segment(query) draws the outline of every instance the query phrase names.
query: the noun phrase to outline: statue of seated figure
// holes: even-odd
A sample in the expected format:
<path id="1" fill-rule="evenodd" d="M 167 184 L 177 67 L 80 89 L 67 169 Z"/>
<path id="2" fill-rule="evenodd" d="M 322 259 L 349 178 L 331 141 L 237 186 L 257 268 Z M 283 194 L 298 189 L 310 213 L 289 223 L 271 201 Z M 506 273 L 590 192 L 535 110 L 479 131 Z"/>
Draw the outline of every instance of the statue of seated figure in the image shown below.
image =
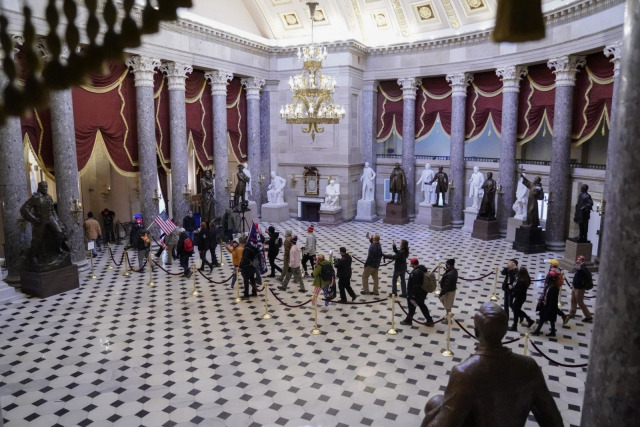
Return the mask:
<path id="1" fill-rule="evenodd" d="M 334 210 L 340 208 L 339 203 L 340 187 L 332 178 L 327 186 L 325 190 L 325 202 L 321 205 L 321 209 Z"/>

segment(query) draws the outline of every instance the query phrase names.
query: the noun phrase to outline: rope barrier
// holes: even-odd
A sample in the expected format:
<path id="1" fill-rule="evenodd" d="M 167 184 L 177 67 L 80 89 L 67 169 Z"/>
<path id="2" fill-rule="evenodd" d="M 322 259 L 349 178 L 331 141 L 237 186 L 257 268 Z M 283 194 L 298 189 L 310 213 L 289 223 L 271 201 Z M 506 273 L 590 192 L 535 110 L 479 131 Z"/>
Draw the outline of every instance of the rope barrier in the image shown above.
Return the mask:
<path id="1" fill-rule="evenodd" d="M 530 342 L 533 346 L 540 354 L 541 355 L 550 362 L 554 364 L 562 367 L 573 368 L 583 368 L 588 366 L 588 363 L 580 364 L 573 364 L 575 365 L 560 363 L 556 361 L 555 361 L 543 353 L 542 352 L 539 347 L 535 344 L 534 340 L 530 340 Z"/>
<path id="2" fill-rule="evenodd" d="M 207 277 L 203 272 L 198 269 L 196 271 L 204 278 L 209 282 L 215 284 L 223 284 L 229 281 L 233 278 L 234 274 L 233 272 L 227 279 L 226 279 L 222 281 L 215 281 Z"/>
<path id="3" fill-rule="evenodd" d="M 296 305 L 291 305 L 287 304 L 279 298 L 277 294 L 275 293 L 271 287 L 269 287 L 269 290 L 273 295 L 279 302 L 287 307 L 291 308 L 295 308 L 303 306 L 311 302 L 313 300 L 311 299 L 310 299 L 303 303 Z"/>
<path id="4" fill-rule="evenodd" d="M 477 340 L 477 337 L 465 328 L 462 324 L 458 319 L 454 319 L 455 321 L 462 330 L 468 335 L 473 338 Z M 510 344 L 514 342 L 518 341 L 523 338 L 524 335 L 521 335 L 518 337 L 510 340 L 504 341 L 500 344 L 505 345 Z"/>
<path id="5" fill-rule="evenodd" d="M 359 262 L 363 264 L 365 264 L 365 262 L 361 260 L 354 255 L 352 255 L 352 258 Z M 393 260 L 386 263 L 381 263 L 380 266 L 386 266 L 392 264 L 394 262 Z"/>
<path id="6" fill-rule="evenodd" d="M 403 307 L 400 301 L 396 301 L 396 302 L 400 307 L 404 313 L 408 316 L 409 316 L 409 314 L 407 310 Z M 426 325 L 428 323 L 426 322 L 421 322 L 412 317 L 412 321 L 422 325 Z M 446 319 L 443 317 L 434 322 L 433 321 L 434 325 L 438 323 L 442 322 Z"/>
<path id="7" fill-rule="evenodd" d="M 129 257 L 127 253 L 126 255 L 126 259 L 131 271 L 135 272 L 139 272 L 143 271 L 146 266 L 147 262 L 147 261 L 146 257 L 141 268 L 137 269 L 134 268 L 131 263 Z"/>
<path id="8" fill-rule="evenodd" d="M 482 280 L 496 272 L 492 271 L 483 276 L 477 278 L 473 278 L 473 279 L 469 278 L 457 277 L 461 280 L 466 281 L 477 281 Z"/>
<path id="9" fill-rule="evenodd" d="M 112 248 L 108 248 L 109 250 L 110 256 L 114 264 L 119 267 L 120 265 L 121 267 L 124 257 L 124 251 L 120 260 L 120 262 L 115 261 L 114 256 L 113 258 L 113 253 L 111 249 Z"/>
<path id="10" fill-rule="evenodd" d="M 324 301 L 337 304 L 354 305 L 366 305 L 373 304 L 375 303 L 388 301 L 389 298 L 383 298 L 370 301 L 364 301 L 358 302 L 350 301 L 352 302 L 347 301 L 341 302 L 343 301 L 333 299 L 329 300 L 323 298 L 322 301 Z"/>
<path id="11" fill-rule="evenodd" d="M 168 274 L 176 276 L 183 275 L 183 273 L 179 272 L 178 273 L 174 273 L 166 269 L 159 263 L 155 260 L 152 259 L 153 263 L 157 265 L 161 270 Z"/>

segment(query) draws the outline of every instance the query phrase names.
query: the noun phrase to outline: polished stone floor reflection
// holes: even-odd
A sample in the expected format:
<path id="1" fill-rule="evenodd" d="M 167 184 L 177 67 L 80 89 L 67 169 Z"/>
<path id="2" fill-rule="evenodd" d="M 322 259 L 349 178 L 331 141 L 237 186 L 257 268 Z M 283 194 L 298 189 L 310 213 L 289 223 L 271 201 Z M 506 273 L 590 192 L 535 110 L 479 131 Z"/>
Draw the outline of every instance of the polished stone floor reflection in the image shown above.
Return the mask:
<path id="1" fill-rule="evenodd" d="M 450 369 L 473 353 L 475 341 L 454 324 L 451 334 L 452 359 L 439 354 L 446 340 L 446 325 L 405 327 L 398 324 L 405 316 L 398 308 L 395 319 L 398 335 L 387 335 L 392 314 L 389 301 L 355 305 L 332 304 L 318 313 L 322 335 L 313 335 L 313 307 L 288 308 L 269 295 L 271 319 L 264 319 L 264 295 L 236 304 L 233 293 L 226 285 L 208 282 L 198 274 L 199 297 L 190 296 L 193 281 L 156 270 L 154 277 L 157 286 L 147 287 L 148 274 L 135 273 L 123 278 L 121 267 L 106 271 L 107 257 L 103 252 L 96 261 L 97 280 L 88 280 L 89 272 L 82 273 L 81 289 L 44 300 L 31 299 L 0 308 L 0 399 L 6 426 L 174 426 L 179 425 L 236 426 L 282 425 L 287 426 L 419 425 L 428 396 L 444 391 Z M 461 231 L 432 232 L 419 225 L 395 226 L 379 224 L 348 223 L 334 228 L 315 226 L 319 251 L 326 253 L 344 246 L 363 261 L 368 247 L 365 232 L 380 232 L 384 252 L 391 252 L 391 240 L 409 239 L 411 254 L 429 267 L 454 256 L 461 278 L 479 278 L 514 257 L 531 270 L 534 280 L 547 270 L 544 260 L 558 254 L 525 255 L 512 251 L 505 241 L 482 242 Z M 555 366 L 529 346 L 544 374 L 567 426 L 579 424 L 586 369 Z M 557 338 L 536 337 L 534 341 L 549 358 L 568 365 L 587 362 L 592 325 L 581 322 L 580 314 L 565 329 L 559 326 Z M 454 314 L 470 330 L 474 310 L 491 296 L 494 281 L 492 275 L 482 280 L 459 282 Z M 360 296 L 359 276 L 363 265 L 356 261 L 353 282 L 360 303 L 390 296 L 392 264 L 381 268 L 381 297 Z M 282 301 L 292 306 L 309 300 L 312 281 L 307 279 L 307 295 L 294 288 L 285 293 L 275 290 Z M 279 232 L 289 227 L 304 240 L 307 224 L 293 220 L 274 225 Z M 230 259 L 225 251 L 225 266 L 205 276 L 217 282 L 230 275 Z M 530 290 L 525 310 L 532 316 L 541 284 L 537 281 Z M 445 313 L 432 294 L 427 304 L 435 320 Z M 521 339 L 508 346 L 521 354 L 524 343 Z M 122 245 L 113 248 L 117 262 L 122 258 Z M 516 338 L 520 334 L 510 331 L 506 338 Z M 596 299 L 590 298 L 587 304 L 593 307 Z M 562 300 L 568 304 L 566 288 Z M 518 333 L 529 331 L 522 325 Z M 175 262 L 170 271 L 178 272 Z"/>

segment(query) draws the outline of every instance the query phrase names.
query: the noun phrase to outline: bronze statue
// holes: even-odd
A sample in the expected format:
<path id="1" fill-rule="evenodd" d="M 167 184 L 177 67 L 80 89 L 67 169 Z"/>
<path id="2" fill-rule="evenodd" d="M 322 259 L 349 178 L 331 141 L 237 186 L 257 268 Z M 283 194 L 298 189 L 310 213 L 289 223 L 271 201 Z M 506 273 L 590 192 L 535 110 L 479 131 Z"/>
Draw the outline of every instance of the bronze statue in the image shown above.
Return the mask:
<path id="1" fill-rule="evenodd" d="M 495 204 L 495 198 L 497 186 L 496 181 L 492 179 L 493 175 L 491 171 L 487 173 L 487 178 L 484 182 L 481 187 L 484 192 L 482 199 L 481 204 L 477 217 L 480 218 L 495 219 L 496 215 Z"/>
<path id="2" fill-rule="evenodd" d="M 205 170 L 204 177 L 200 179 L 201 189 L 201 220 L 209 224 L 215 216 L 214 182 L 215 174 L 213 174 L 211 170 Z"/>
<path id="3" fill-rule="evenodd" d="M 536 177 L 532 184 L 521 172 L 522 182 L 529 190 L 527 210 L 526 224 L 532 227 L 539 227 L 540 223 L 538 211 L 538 205 L 537 201 L 545 198 L 540 176 Z"/>
<path id="4" fill-rule="evenodd" d="M 588 192 L 589 187 L 585 183 L 581 187 L 581 192 L 578 197 L 578 202 L 577 200 L 574 216 L 574 220 L 579 226 L 579 233 L 578 237 L 573 239 L 577 242 L 588 242 L 587 234 L 588 230 L 588 225 L 593 205 L 593 201 Z"/>
<path id="5" fill-rule="evenodd" d="M 446 206 L 446 199 L 445 197 L 449 187 L 448 175 L 443 171 L 443 167 L 440 166 L 437 172 L 432 180 L 428 183 L 429 185 L 436 181 L 436 203 L 432 206 L 439 206 L 440 193 L 442 196 L 442 206 Z"/>
<path id="6" fill-rule="evenodd" d="M 541 370 L 533 358 L 512 353 L 510 349 L 503 346 L 501 341 L 506 334 L 508 326 L 507 316 L 502 307 L 492 302 L 485 302 L 474 316 L 475 333 L 479 342 L 475 355 L 453 368 L 444 395 L 437 395 L 430 399 L 425 408 L 426 415 L 421 425 L 423 427 L 485 426 L 520 427 L 525 425 L 528 416 L 531 411 L 539 425 L 548 427 L 563 426 L 562 417 L 548 388 Z"/>
<path id="7" fill-rule="evenodd" d="M 53 198 L 48 193 L 48 184 L 43 181 L 38 184 L 38 191 L 31 196 L 20 208 L 20 213 L 25 220 L 31 223 L 33 228 L 31 246 L 26 252 L 23 266 L 24 270 L 39 272 L 49 271 L 71 265 L 71 261 L 64 227 L 60 221 L 54 208 Z"/>
<path id="8" fill-rule="evenodd" d="M 390 184 L 391 202 L 389 203 L 399 204 L 403 202 L 403 198 L 406 191 L 406 184 L 407 182 L 405 173 L 400 164 L 401 163 L 396 163 L 390 177 Z M 397 200 L 396 199 L 396 194 L 398 195 Z"/>
<path id="9" fill-rule="evenodd" d="M 234 193 L 234 197 L 236 204 L 236 206 L 240 207 L 240 199 L 243 203 L 247 200 L 245 198 L 246 186 L 250 180 L 248 176 L 244 172 L 244 167 L 241 163 L 236 167 L 238 168 L 237 177 L 238 181 Z"/>

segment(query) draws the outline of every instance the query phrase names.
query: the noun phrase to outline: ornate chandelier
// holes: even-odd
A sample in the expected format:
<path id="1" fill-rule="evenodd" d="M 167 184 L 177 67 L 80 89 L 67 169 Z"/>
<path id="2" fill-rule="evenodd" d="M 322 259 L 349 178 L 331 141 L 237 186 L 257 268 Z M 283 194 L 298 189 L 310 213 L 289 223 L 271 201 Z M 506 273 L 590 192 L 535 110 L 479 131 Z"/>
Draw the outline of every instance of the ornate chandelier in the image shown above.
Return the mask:
<path id="1" fill-rule="evenodd" d="M 317 125 L 330 124 L 337 124 L 345 114 L 345 109 L 339 105 L 333 103 L 333 94 L 336 84 L 335 78 L 321 73 L 322 63 L 327 58 L 327 51 L 326 47 L 315 46 L 313 42 L 313 29 L 315 13 L 318 2 L 307 2 L 310 12 L 312 33 L 311 44 L 302 48 L 298 48 L 297 58 L 303 62 L 302 73 L 289 77 L 289 86 L 293 94 L 293 103 L 281 107 L 280 112 L 281 118 L 285 118 L 287 124 L 302 124 L 307 126 L 302 129 L 302 133 L 311 133 L 312 141 L 315 141 L 315 134 L 324 132 L 324 128 Z"/>

